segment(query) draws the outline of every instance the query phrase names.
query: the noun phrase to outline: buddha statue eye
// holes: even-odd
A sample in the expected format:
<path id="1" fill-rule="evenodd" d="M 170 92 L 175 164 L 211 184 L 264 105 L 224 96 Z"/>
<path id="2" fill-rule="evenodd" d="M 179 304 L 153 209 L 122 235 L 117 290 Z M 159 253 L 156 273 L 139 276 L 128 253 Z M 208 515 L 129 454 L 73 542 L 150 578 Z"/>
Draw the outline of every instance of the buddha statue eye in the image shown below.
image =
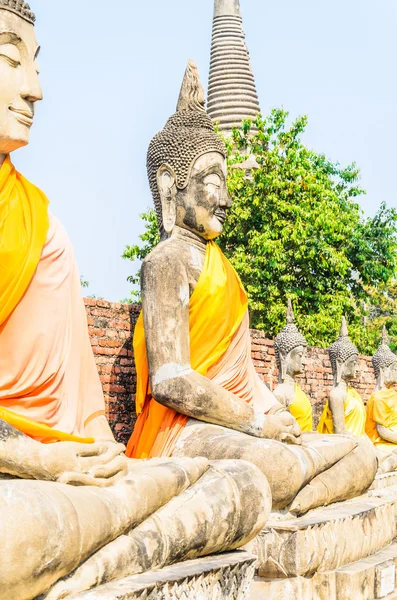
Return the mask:
<path id="1" fill-rule="evenodd" d="M 0 46 L 0 58 L 4 59 L 11 67 L 16 68 L 20 65 L 20 54 L 18 48 L 13 44 L 4 44 Z"/>
<path id="2" fill-rule="evenodd" d="M 204 184 L 206 185 L 213 186 L 220 189 L 221 185 L 221 179 L 219 175 L 215 173 L 214 173 L 207 175 L 204 179 Z"/>

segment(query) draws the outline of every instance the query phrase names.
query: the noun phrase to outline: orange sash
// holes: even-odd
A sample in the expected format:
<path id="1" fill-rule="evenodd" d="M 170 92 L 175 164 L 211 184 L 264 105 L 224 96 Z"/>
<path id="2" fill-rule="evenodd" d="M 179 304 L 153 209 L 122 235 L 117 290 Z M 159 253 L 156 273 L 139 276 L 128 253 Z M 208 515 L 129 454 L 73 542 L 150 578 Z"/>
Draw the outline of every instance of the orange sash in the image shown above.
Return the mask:
<path id="1" fill-rule="evenodd" d="M 13 166 L 8 155 L 0 169 L 0 325 L 6 327 L 6 322 L 24 295 L 31 281 L 38 266 L 49 228 L 48 199 L 39 189 L 24 178 Z M 0 406 L 0 418 L 28 436 L 39 438 L 44 442 L 63 441 L 77 441 L 81 443 L 93 443 L 93 438 L 82 438 L 55 430 L 48 426 L 34 421 Z M 21 331 L 22 337 L 25 332 Z"/>
<path id="2" fill-rule="evenodd" d="M 240 279 L 231 264 L 216 244 L 210 240 L 207 245 L 203 269 L 196 287 L 191 297 L 189 306 L 190 356 L 192 369 L 205 376 L 209 370 L 226 352 L 234 335 L 242 322 L 248 305 L 248 300 Z M 138 417 L 134 430 L 127 447 L 127 456 L 137 458 L 145 458 L 157 456 L 170 456 L 177 440 L 187 421 L 188 417 L 157 403 L 151 395 L 149 382 L 148 365 L 142 312 L 135 327 L 134 338 L 134 352 L 137 375 L 136 409 Z"/>

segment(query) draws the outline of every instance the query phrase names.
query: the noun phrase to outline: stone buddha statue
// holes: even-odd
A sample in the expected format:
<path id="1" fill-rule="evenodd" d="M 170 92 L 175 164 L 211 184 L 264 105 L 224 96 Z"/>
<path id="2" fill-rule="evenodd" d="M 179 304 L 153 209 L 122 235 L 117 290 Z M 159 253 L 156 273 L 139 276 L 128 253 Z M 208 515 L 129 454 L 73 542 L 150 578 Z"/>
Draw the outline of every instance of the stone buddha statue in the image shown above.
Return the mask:
<path id="1" fill-rule="evenodd" d="M 397 449 L 397 393 L 395 389 L 397 382 L 397 355 L 393 353 L 389 346 L 389 341 L 386 328 L 384 326 L 382 334 L 382 341 L 377 351 L 372 360 L 376 379 L 376 387 L 367 404 L 367 414 L 366 431 L 369 437 L 378 449 L 389 453 Z"/>
<path id="2" fill-rule="evenodd" d="M 274 394 L 278 401 L 289 410 L 296 420 L 302 432 L 308 432 L 312 431 L 312 406 L 308 397 L 296 381 L 296 377 L 304 372 L 303 362 L 307 349 L 307 342 L 305 338 L 299 331 L 296 325 L 291 301 L 289 298 L 287 312 L 287 323 L 283 330 L 275 337 L 275 350 L 277 363 L 279 371 L 279 385 L 274 389 Z"/>
<path id="3" fill-rule="evenodd" d="M 36 102 L 42 99 L 37 63 L 38 47 L 34 30 L 34 15 L 24 0 L 0 0 L 0 508 L 2 517 L 0 599 L 27 600 L 38 597 L 54 600 L 88 589 L 109 580 L 243 545 L 264 526 L 271 507 L 269 486 L 263 473 L 252 464 L 241 461 L 216 461 L 210 466 L 205 458 L 170 458 L 144 461 L 126 460 L 122 444 L 116 444 L 106 419 L 103 395 L 90 345 L 78 273 L 70 241 L 61 225 L 49 211 L 46 196 L 15 169 L 9 154 L 28 143 Z"/>
<path id="4" fill-rule="evenodd" d="M 247 296 L 240 280 L 232 266 L 214 241 L 221 233 L 231 205 L 226 182 L 226 152 L 204 107 L 204 93 L 195 65 L 189 62 L 176 111 L 150 143 L 147 160 L 149 181 L 154 199 L 162 240 L 144 260 L 141 271 L 142 311 L 134 333 L 134 350 L 138 381 L 136 403 L 138 419 L 126 453 L 135 458 L 178 456 L 203 456 L 209 459 L 243 458 L 258 466 L 268 479 L 271 489 L 274 509 L 288 508 L 292 513 L 301 514 L 312 508 L 356 496 L 367 489 L 375 476 L 376 460 L 374 448 L 368 441 L 341 436 L 322 436 L 315 433 L 302 433 L 296 421 L 259 378 L 252 363 Z"/>
<path id="5" fill-rule="evenodd" d="M 345 317 L 343 317 L 339 336 L 335 343 L 330 346 L 329 353 L 334 378 L 333 387 L 319 423 L 317 432 L 327 434 L 348 432 L 358 437 L 365 436 L 366 411 L 361 395 L 349 383 L 357 377 L 357 372 L 359 353 L 355 345 L 351 342 Z"/>

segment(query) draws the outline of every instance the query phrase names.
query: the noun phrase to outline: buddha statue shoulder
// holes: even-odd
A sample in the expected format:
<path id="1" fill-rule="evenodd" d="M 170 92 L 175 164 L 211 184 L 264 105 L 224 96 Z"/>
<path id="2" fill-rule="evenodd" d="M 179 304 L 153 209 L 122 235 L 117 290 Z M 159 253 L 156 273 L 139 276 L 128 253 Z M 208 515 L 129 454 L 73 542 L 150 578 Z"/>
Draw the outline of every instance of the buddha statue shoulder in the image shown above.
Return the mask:
<path id="1" fill-rule="evenodd" d="M 231 205 L 226 182 L 226 150 L 204 108 L 204 93 L 195 64 L 189 63 L 182 86 L 176 112 L 150 143 L 147 160 L 149 181 L 157 213 L 162 240 L 145 259 L 141 272 L 142 312 L 134 332 L 134 349 L 138 381 L 136 403 L 138 419 L 126 453 L 135 458 L 180 456 L 205 457 L 211 460 L 240 458 L 257 465 L 270 483 L 274 509 L 287 509 L 296 514 L 301 514 L 312 508 L 356 496 L 369 488 L 376 471 L 376 459 L 373 446 L 367 441 L 334 435 L 331 444 L 328 436 L 301 432 L 296 420 L 259 378 L 252 363 L 247 294 L 233 267 L 214 240 L 221 234 Z"/>
<path id="2" fill-rule="evenodd" d="M 258 533 L 265 523 L 271 507 L 270 491 L 265 475 L 252 464 L 236 460 L 209 463 L 205 458 L 165 458 L 146 461 L 126 460 L 124 446 L 116 443 L 105 416 L 104 398 L 90 345 L 78 274 L 70 241 L 61 225 L 49 212 L 46 196 L 15 169 L 9 154 L 28 144 L 36 104 L 42 97 L 37 64 L 38 45 L 35 37 L 33 12 L 23 0 L 0 0 L 0 499 L 2 522 L 0 600 L 30 600 L 39 596 L 44 600 L 58 600 L 114 579 L 162 567 L 183 560 L 239 547 Z"/>
<path id="3" fill-rule="evenodd" d="M 343 317 L 339 336 L 335 343 L 330 346 L 329 353 L 333 375 L 333 386 L 318 426 L 318 432 L 327 434 L 348 432 L 358 437 L 363 437 L 365 433 L 366 412 L 364 403 L 359 393 L 352 387 L 351 383 L 357 376 L 359 354 L 358 350 L 349 337 L 346 319 Z"/>
<path id="4" fill-rule="evenodd" d="M 287 323 L 283 330 L 276 337 L 274 343 L 279 375 L 279 383 L 274 390 L 274 394 L 280 403 L 288 409 L 290 413 L 294 416 L 302 432 L 308 432 L 312 431 L 312 406 L 310 400 L 295 378 L 304 372 L 303 362 L 307 349 L 307 342 L 305 338 L 299 331 L 296 325 L 291 301 L 289 298 L 287 313 Z"/>

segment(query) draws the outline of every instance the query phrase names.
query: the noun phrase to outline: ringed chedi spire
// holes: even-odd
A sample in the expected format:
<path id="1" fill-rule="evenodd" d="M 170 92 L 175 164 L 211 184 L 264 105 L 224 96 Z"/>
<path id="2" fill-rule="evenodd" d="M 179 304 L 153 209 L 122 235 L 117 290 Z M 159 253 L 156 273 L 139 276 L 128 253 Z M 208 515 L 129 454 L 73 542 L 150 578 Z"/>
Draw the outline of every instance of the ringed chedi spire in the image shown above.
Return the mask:
<path id="1" fill-rule="evenodd" d="M 213 121 L 219 123 L 219 128 L 224 134 L 229 134 L 234 126 L 239 126 L 243 120 L 256 118 L 260 110 L 256 87 L 244 34 L 239 0 L 214 0 L 214 13 L 210 67 L 207 111 Z"/>

